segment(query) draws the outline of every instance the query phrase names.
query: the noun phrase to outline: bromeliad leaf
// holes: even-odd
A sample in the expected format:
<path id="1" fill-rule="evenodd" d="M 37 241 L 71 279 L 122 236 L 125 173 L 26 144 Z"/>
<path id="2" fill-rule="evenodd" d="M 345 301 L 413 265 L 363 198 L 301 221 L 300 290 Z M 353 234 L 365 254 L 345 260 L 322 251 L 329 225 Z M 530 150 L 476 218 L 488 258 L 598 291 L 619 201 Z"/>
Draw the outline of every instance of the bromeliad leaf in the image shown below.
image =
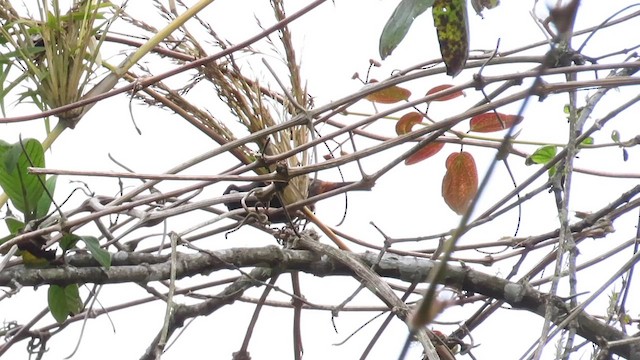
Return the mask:
<path id="1" fill-rule="evenodd" d="M 25 223 L 36 218 L 37 210 L 37 205 L 44 191 L 42 185 L 45 180 L 44 175 L 32 175 L 27 172 L 27 168 L 31 166 L 38 167 L 44 167 L 45 162 L 44 157 L 44 151 L 39 141 L 34 139 L 27 139 L 15 144 L 9 145 L 4 142 L 0 141 L 0 185 L 11 200 L 16 209 L 24 214 Z"/>
<path id="2" fill-rule="evenodd" d="M 433 5 L 434 0 L 402 0 L 398 5 L 385 25 L 380 37 L 379 48 L 380 55 L 383 60 L 390 55 L 403 39 L 411 26 L 415 18 L 422 14 L 425 10 Z"/>
<path id="3" fill-rule="evenodd" d="M 466 63 L 468 57 L 469 43 L 469 33 L 466 0 L 435 0 L 433 6 L 433 17 L 437 32 L 442 57 L 447 69 L 447 74 L 454 77 L 462 71 Z"/>

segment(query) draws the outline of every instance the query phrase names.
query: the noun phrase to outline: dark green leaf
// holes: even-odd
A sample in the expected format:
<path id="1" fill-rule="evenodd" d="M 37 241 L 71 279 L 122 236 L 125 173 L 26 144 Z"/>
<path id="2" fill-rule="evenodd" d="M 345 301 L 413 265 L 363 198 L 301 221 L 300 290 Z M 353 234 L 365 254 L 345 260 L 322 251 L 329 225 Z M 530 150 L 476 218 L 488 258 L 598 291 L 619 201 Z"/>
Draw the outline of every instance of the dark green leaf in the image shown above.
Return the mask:
<path id="1" fill-rule="evenodd" d="M 57 179 L 57 175 L 53 175 L 46 180 L 45 185 L 47 192 L 43 192 L 43 193 L 37 204 L 36 218 L 40 218 L 46 216 L 49 211 L 52 201 L 53 200 L 49 197 L 54 195 L 55 188 Z"/>
<path id="2" fill-rule="evenodd" d="M 59 244 L 60 248 L 64 251 L 66 251 L 74 247 L 77 242 L 77 241 L 81 239 L 80 237 L 74 234 L 69 233 L 64 235 L 63 235 L 61 239 L 59 240 Z"/>
<path id="3" fill-rule="evenodd" d="M 42 185 L 45 179 L 44 175 L 37 175 L 28 174 L 27 168 L 31 166 L 38 167 L 44 167 L 44 151 L 40 142 L 34 139 L 26 139 L 7 148 L 4 144 L 0 144 L 0 185 L 11 200 L 16 209 L 22 212 L 27 222 L 35 218 L 37 204 L 44 191 Z"/>
<path id="4" fill-rule="evenodd" d="M 469 43 L 469 30 L 466 5 L 466 0 L 435 0 L 433 7 L 433 17 L 437 32 L 442 57 L 447 69 L 447 74 L 454 77 L 463 70 L 468 57 Z"/>
<path id="5" fill-rule="evenodd" d="M 109 269 L 111 262 L 111 258 L 109 252 L 102 248 L 101 248 L 97 238 L 90 236 L 82 236 L 81 238 L 85 243 L 92 255 L 101 265 L 107 269 Z"/>
<path id="6" fill-rule="evenodd" d="M 58 323 L 63 323 L 69 315 L 74 315 L 82 311 L 83 305 L 79 295 L 78 286 L 75 284 L 71 284 L 64 287 L 57 285 L 50 285 L 48 292 L 48 303 L 51 314 Z"/>
<path id="7" fill-rule="evenodd" d="M 398 5 L 385 25 L 380 37 L 379 48 L 381 59 L 388 57 L 403 39 L 411 26 L 414 19 L 421 14 L 427 9 L 433 5 L 434 0 L 402 0 Z"/>
<path id="8" fill-rule="evenodd" d="M 531 155 L 526 159 L 526 165 L 539 164 L 545 164 L 554 158 L 556 154 L 557 150 L 555 146 L 545 146 L 540 148 L 539 148 Z"/>

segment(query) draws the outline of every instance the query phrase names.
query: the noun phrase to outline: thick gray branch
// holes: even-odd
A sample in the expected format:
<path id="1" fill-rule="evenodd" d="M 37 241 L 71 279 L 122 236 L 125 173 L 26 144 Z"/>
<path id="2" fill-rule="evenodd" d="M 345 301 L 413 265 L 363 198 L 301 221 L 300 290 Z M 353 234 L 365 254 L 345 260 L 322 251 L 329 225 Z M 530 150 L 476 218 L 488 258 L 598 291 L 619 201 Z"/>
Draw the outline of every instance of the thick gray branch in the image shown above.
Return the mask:
<path id="1" fill-rule="evenodd" d="M 87 256 L 74 256 L 68 261 L 72 266 L 43 269 L 11 268 L 0 272 L 0 286 L 13 286 L 16 282 L 25 286 L 33 286 L 56 283 L 60 284 L 75 283 L 109 283 L 142 282 L 165 280 L 169 278 L 170 264 L 167 255 L 129 254 L 121 252 L 114 254 L 112 267 L 108 270 L 99 267 Z M 273 246 L 257 248 L 246 248 L 230 249 L 194 254 L 178 254 L 177 271 L 177 278 L 210 273 L 218 270 L 248 267 L 276 268 L 280 271 L 301 271 L 318 276 L 355 275 L 353 270 L 335 259 L 305 250 L 288 250 Z M 542 316 L 546 305 L 553 305 L 555 315 L 552 320 L 557 324 L 571 311 L 559 297 L 551 297 L 524 284 L 515 283 L 462 266 L 448 265 L 443 284 L 460 289 L 466 293 L 477 293 L 509 303 L 512 307 L 529 311 Z M 409 282 L 424 281 L 435 265 L 435 261 L 391 254 L 386 254 L 374 269 L 382 277 L 395 278 Z M 577 317 L 579 335 L 597 344 L 625 339 L 626 335 L 614 328 L 606 325 L 588 314 L 584 313 Z M 627 358 L 635 358 L 640 351 L 629 345 L 611 348 L 612 352 Z M 368 253 L 353 254 L 367 267 L 377 262 L 378 254 Z"/>

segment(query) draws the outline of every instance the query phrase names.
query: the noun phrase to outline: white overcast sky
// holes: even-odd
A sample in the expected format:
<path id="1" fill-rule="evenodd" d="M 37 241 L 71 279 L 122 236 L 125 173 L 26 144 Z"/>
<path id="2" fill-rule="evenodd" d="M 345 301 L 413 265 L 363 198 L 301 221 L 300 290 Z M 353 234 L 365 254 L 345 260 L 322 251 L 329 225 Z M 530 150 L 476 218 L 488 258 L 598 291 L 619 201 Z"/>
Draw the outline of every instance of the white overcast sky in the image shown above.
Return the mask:
<path id="1" fill-rule="evenodd" d="M 108 152 L 139 172 L 160 173 L 213 147 L 211 141 L 173 114 L 133 103 L 133 113 L 143 136 L 136 133 L 131 122 L 128 101 L 120 96 L 97 104 L 75 130 L 66 132 L 47 155 L 47 167 L 88 170 L 119 170 L 107 157 Z M 318 106 L 358 90 L 362 85 L 350 78 L 355 71 L 364 76 L 370 58 L 377 59 L 378 36 L 398 1 L 329 1 L 292 25 L 304 76 Z M 418 165 L 397 168 L 376 184 L 373 193 L 350 194 L 348 220 L 344 230 L 376 244 L 382 244 L 382 237 L 368 224 L 371 220 L 394 237 L 415 236 L 446 231 L 456 226 L 459 218 L 447 209 L 439 194 L 446 156 L 459 148 L 449 144 L 440 154 Z M 89 322 L 76 359 L 130 359 L 139 357 L 160 328 L 165 304 L 155 302 L 109 315 L 114 322 L 115 334 L 106 316 Z M 194 321 L 163 359 L 202 358 L 228 358 L 239 348 L 253 305 L 236 303 L 228 309 Z M 498 8 L 485 12 L 484 20 L 470 13 L 471 49 L 493 49 L 500 38 L 500 50 L 513 49 L 545 38 L 529 14 L 533 1 L 504 0 Z M 305 359 L 351 359 L 358 356 L 379 324 L 368 327 L 343 346 L 331 345 L 343 340 L 372 314 L 343 313 L 336 321 L 340 334 L 333 333 L 329 313 L 310 311 L 303 314 Z M 473 351 L 481 359 L 494 357 L 502 350 L 519 357 L 539 331 L 541 322 L 521 323 L 532 319 L 517 311 L 505 312 L 483 325 L 476 335 L 476 343 L 491 345 Z M 202 15 L 224 38 L 237 42 L 259 32 L 255 17 L 266 27 L 274 22 L 267 1 L 217 0 Z M 417 20 L 405 40 L 372 76 L 380 80 L 389 76 L 391 72 L 438 56 L 439 50 L 429 11 Z M 268 309 L 260 319 L 250 349 L 253 359 L 291 359 L 291 310 Z M 566 123 L 561 112 L 567 96 L 560 96 L 540 104 L 532 100 L 524 121 L 537 126 L 523 127 L 521 137 L 561 143 L 566 137 Z M 577 182 L 571 210 L 595 211 L 633 184 L 632 180 L 614 182 L 615 186 L 600 187 L 597 179 Z M 34 291 L 27 289 L 13 299 L 0 302 L 0 317 L 25 322 L 45 305 L 46 286 Z M 583 0 L 575 29 L 596 24 L 633 1 Z M 640 171 L 638 150 L 632 150 L 630 162 L 622 163 L 617 148 L 594 157 L 586 154 L 577 164 L 623 172 Z M 520 234 L 531 234 L 558 227 L 551 194 L 540 198 L 539 218 L 524 215 Z M 406 326 L 395 320 L 369 359 L 394 359 L 406 336 Z M 306 279 L 305 296 L 322 303 L 337 303 L 343 299 L 326 298 L 329 286 L 356 288 L 353 281 Z M 80 324 L 75 324 L 50 341 L 50 359 L 60 359 L 70 354 L 80 331 Z M 44 138 L 44 127 L 39 120 L 19 126 L 0 125 L 0 139 L 14 143 L 19 132 L 24 137 Z M 444 76 L 405 85 L 417 95 L 440 83 L 458 84 L 470 80 L 473 73 L 465 71 L 453 80 Z M 481 229 L 482 241 L 513 235 L 515 216 Z M 610 130 L 619 129 L 625 139 L 639 134 L 637 119 L 622 122 L 627 115 L 609 125 L 596 139 L 607 143 Z M 102 302 L 109 304 L 147 296 L 139 288 L 104 289 Z M 335 198 L 317 205 L 317 213 L 331 224 L 339 221 L 343 208 L 343 198 Z M 602 33 L 585 50 L 585 55 L 600 54 L 619 47 L 619 41 Z M 435 104 L 429 113 L 443 117 L 477 101 L 479 95 L 473 94 L 455 104 Z M 503 167 L 498 167 L 484 204 L 490 205 L 492 190 L 500 194 L 511 187 Z M 115 196 L 118 181 L 90 179 L 94 191 Z M 452 308 L 443 318 L 450 321 L 461 320 L 475 308 Z M 631 221 L 617 224 L 619 240 L 628 239 L 635 230 Z M 397 186 L 416 189 L 415 201 L 407 205 L 407 196 L 397 197 L 393 189 Z M 229 247 L 255 243 L 241 231 L 230 236 Z M 481 177 L 493 154 L 486 150 L 478 150 L 478 167 Z M 188 173 L 213 174 L 227 166 L 207 164 L 195 168 Z M 150 3 L 129 2 L 134 14 L 155 12 Z M 268 74 L 256 60 L 246 71 L 269 81 Z M 24 105 L 8 109 L 8 115 L 31 113 L 33 109 Z M 24 358 L 23 344 L 13 349 L 8 358 Z M 381 160 L 364 161 L 365 170 L 376 171 Z M 510 268 L 479 268 L 488 273 L 504 275 Z M 67 178 L 61 178 L 58 196 L 71 187 Z M 346 179 L 357 178 L 357 168 L 345 168 Z M 290 13 L 308 2 L 290 1 Z M 102 55 L 117 64 L 123 57 L 111 54 Z M 620 90 L 620 103 L 628 98 L 628 90 Z M 584 257 L 597 254 L 597 249 L 586 248 Z M 336 180 L 338 175 L 331 171 L 321 177 Z M 359 109 L 372 112 L 371 104 L 362 104 Z M 488 68 L 485 73 L 492 74 L 505 70 Z M 278 67 L 278 59 L 274 56 L 267 60 Z M 540 55 L 547 49 L 537 48 L 531 52 Z M 212 90 L 209 94 L 199 91 L 198 96 L 215 96 Z M 255 47 L 268 51 L 268 45 L 262 43 Z M 417 358 L 420 348 L 415 348 L 411 358 Z M 517 105 L 504 110 L 515 114 Z M 625 47 L 635 43 L 621 39 Z M 249 295 L 258 297 L 260 293 L 252 290 Z M 470 234 L 463 241 L 474 242 Z M 431 249 L 433 243 L 420 245 Z M 189 25 L 195 32 L 199 25 Z M 580 92 L 581 101 L 588 94 Z M 171 221 L 168 226 L 181 226 Z M 633 30 L 640 25 L 635 20 Z M 157 17 L 148 15 L 150 21 Z"/>

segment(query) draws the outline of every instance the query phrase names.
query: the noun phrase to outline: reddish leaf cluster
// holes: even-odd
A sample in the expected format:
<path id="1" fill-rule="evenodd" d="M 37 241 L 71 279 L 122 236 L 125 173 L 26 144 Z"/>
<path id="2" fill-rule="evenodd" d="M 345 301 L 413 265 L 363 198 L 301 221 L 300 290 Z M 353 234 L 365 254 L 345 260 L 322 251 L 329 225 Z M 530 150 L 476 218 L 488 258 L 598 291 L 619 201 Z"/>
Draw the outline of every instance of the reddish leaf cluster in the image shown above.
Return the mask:
<path id="1" fill-rule="evenodd" d="M 426 145 L 415 153 L 405 159 L 405 165 L 412 165 L 428 158 L 440 151 L 443 147 L 445 143 L 438 142 L 434 142 Z M 398 135 L 402 135 L 411 132 L 414 125 L 421 123 L 423 118 L 422 114 L 415 112 L 411 112 L 402 116 L 396 124 L 395 130 Z"/>

